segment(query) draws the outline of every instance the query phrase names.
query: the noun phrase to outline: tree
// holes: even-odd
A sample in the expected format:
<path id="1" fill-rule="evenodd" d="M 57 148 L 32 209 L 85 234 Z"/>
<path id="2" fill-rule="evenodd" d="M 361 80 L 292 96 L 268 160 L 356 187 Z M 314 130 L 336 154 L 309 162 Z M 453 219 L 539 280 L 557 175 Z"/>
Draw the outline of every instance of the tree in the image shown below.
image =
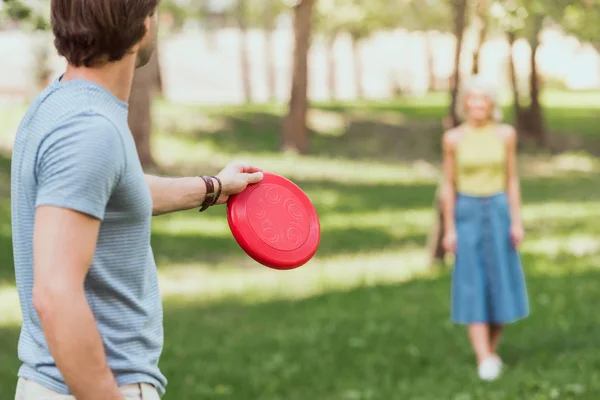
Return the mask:
<path id="1" fill-rule="evenodd" d="M 588 42 L 594 46 L 600 52 L 600 3 L 595 0 L 559 0 L 564 7 L 555 7 L 552 14 L 555 19 L 559 22 L 566 32 L 575 35 L 580 39 Z"/>
<path id="2" fill-rule="evenodd" d="M 390 21 L 386 21 L 386 25 L 392 28 L 399 26 L 411 31 L 425 31 L 425 36 L 426 46 L 425 50 L 427 59 L 428 91 L 437 90 L 436 80 L 437 81 L 434 70 L 435 65 L 434 50 L 434 31 L 439 32 L 453 32 L 452 20 L 448 16 L 452 11 L 449 1 L 443 0 L 429 0 L 417 1 L 397 0 L 395 5 L 396 13 L 387 13 L 388 18 L 394 18 Z"/>
<path id="3" fill-rule="evenodd" d="M 270 101 L 276 100 L 277 94 L 277 89 L 276 72 L 274 62 L 274 34 L 278 18 L 283 13 L 289 10 L 283 1 L 279 0 L 245 0 L 247 3 L 246 15 L 249 26 L 263 28 L 265 44 L 264 48 L 265 72 L 267 85 L 268 97 Z"/>
<path id="4" fill-rule="evenodd" d="M 456 39 L 456 45 L 454 61 L 454 72 L 451 84 L 451 94 L 450 117 L 453 125 L 458 127 L 459 121 L 456 111 L 456 107 L 458 92 L 460 85 L 461 75 L 460 71 L 462 48 L 465 28 L 467 21 L 467 9 L 468 5 L 467 0 L 451 0 L 452 2 L 454 29 L 454 35 Z"/>
<path id="5" fill-rule="evenodd" d="M 488 29 L 489 0 L 477 0 L 475 6 L 475 14 L 479 32 L 477 46 L 473 54 L 472 74 L 475 75 L 479 73 L 480 63 L 480 54 L 487 37 Z"/>
<path id="6" fill-rule="evenodd" d="M 313 23 L 315 30 L 322 34 L 327 44 L 327 58 L 328 72 L 327 79 L 329 99 L 336 100 L 337 96 L 337 90 L 336 73 L 337 67 L 336 58 L 334 52 L 335 43 L 339 34 L 343 28 L 344 24 L 343 20 L 340 20 L 339 15 L 336 11 L 339 6 L 339 1 L 333 0 L 320 0 L 317 5 Z"/>
<path id="7" fill-rule="evenodd" d="M 541 91 L 539 73 L 537 65 L 537 56 L 540 43 L 539 36 L 544 24 L 545 19 L 550 16 L 549 12 L 557 7 L 562 0 L 558 0 L 551 4 L 542 0 L 505 0 L 495 4 L 495 16 L 506 33 L 510 46 L 511 54 L 509 58 L 510 77 L 513 88 L 513 98 L 515 113 L 515 120 L 517 128 L 521 135 L 527 136 L 541 146 L 547 144 L 547 135 L 540 95 Z M 513 44 L 518 37 L 527 40 L 531 49 L 530 56 L 530 65 L 528 106 L 523 108 L 519 86 L 519 82 L 512 57 Z"/>
<path id="8" fill-rule="evenodd" d="M 147 65 L 136 70 L 134 76 L 132 88 L 129 99 L 129 104 L 128 123 L 135 142 L 139 158 L 142 165 L 145 169 L 152 169 L 156 168 L 156 163 L 152 153 L 151 138 L 153 120 L 152 115 L 152 102 L 154 94 L 162 89 L 158 50 L 156 50 Z"/>
<path id="9" fill-rule="evenodd" d="M 308 129 L 306 120 L 308 108 L 308 53 L 310 46 L 313 8 L 316 0 L 299 0 L 294 7 L 294 29 L 295 45 L 293 59 L 292 84 L 290 101 L 288 114 L 284 120 L 283 125 L 283 150 L 289 150 L 296 151 L 302 154 L 308 153 L 310 149 L 309 144 Z"/>
<path id="10" fill-rule="evenodd" d="M 21 0 L 3 0 L 0 4 L 0 29 L 8 25 L 14 25 L 14 24 L 34 30 L 48 30 L 50 26 L 48 18 L 45 11 L 49 8 L 49 1 L 41 0 L 32 0 L 25 2 Z"/>
<path id="11" fill-rule="evenodd" d="M 366 2 L 359 0 L 320 0 L 316 8 L 315 25 L 316 30 L 323 34 L 327 43 L 329 52 L 328 56 L 329 72 L 329 90 L 331 99 L 335 98 L 336 89 L 335 76 L 336 62 L 333 53 L 334 44 L 339 34 L 344 32 L 349 34 L 352 40 L 355 90 L 358 98 L 364 98 L 363 67 L 360 51 L 362 42 L 377 30 L 385 28 L 389 21 L 389 14 L 397 15 L 394 6 L 383 0 L 373 0 Z"/>
<path id="12" fill-rule="evenodd" d="M 275 101 L 277 97 L 276 69 L 274 67 L 274 46 L 273 37 L 276 24 L 276 20 L 279 14 L 274 6 L 264 8 L 263 14 L 264 36 L 265 43 L 264 50 L 264 55 L 266 68 L 265 69 L 268 94 L 268 99 L 271 101 Z M 263 1 L 262 4 L 267 4 L 267 1 Z"/>
<path id="13" fill-rule="evenodd" d="M 252 84 L 250 67 L 250 63 L 247 46 L 247 7 L 246 0 L 237 0 L 236 14 L 236 18 L 240 32 L 240 65 L 242 82 L 245 101 L 247 104 L 252 102 L 253 97 L 252 90 Z"/>
<path id="14" fill-rule="evenodd" d="M 137 70 L 134 76 L 132 91 L 129 101 L 129 125 L 136 143 L 140 160 L 144 166 L 151 167 L 156 166 L 151 151 L 151 104 L 152 96 L 156 90 L 162 90 L 162 83 L 157 51 L 155 52 L 148 65 Z M 17 0 L 5 0 L 1 18 L 27 25 L 34 29 L 41 30 L 46 30 L 50 28 L 48 17 L 49 1 L 43 0 L 35 1 L 31 0 L 26 3 Z M 43 80 L 46 76 L 45 70 L 46 66 L 40 63 L 37 67 L 39 71 L 38 79 Z M 44 52 L 44 48 L 40 47 L 39 60 L 47 61 Z"/>

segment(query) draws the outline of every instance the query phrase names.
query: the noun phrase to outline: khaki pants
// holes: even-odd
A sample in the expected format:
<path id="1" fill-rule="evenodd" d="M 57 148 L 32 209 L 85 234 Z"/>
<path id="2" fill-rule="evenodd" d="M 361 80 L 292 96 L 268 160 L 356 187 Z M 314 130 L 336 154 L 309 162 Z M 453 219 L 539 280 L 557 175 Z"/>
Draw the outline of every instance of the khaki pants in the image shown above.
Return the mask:
<path id="1" fill-rule="evenodd" d="M 15 400 L 76 400 L 74 396 L 61 394 L 48 389 L 41 385 L 31 381 L 21 378 L 18 381 Z M 152 385 L 146 384 L 133 384 L 119 388 L 125 400 L 159 400 L 160 398 L 157 391 Z"/>

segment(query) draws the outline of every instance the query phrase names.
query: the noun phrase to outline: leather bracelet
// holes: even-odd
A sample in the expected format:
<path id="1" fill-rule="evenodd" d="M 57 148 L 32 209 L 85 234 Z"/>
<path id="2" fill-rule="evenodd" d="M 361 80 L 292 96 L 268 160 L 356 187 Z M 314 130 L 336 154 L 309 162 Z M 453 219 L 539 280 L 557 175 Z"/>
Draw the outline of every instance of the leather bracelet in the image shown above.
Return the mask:
<path id="1" fill-rule="evenodd" d="M 199 211 L 199 212 L 203 212 L 204 211 L 214 204 L 215 201 L 213 197 L 215 196 L 214 187 L 214 183 L 211 177 L 205 176 L 200 177 L 204 180 L 206 188 L 206 191 L 205 198 L 203 202 Z"/>
<path id="2" fill-rule="evenodd" d="M 222 193 L 222 190 L 223 186 L 221 180 L 216 176 L 213 177 L 218 183 L 218 189 L 213 202 L 211 206 L 212 206 L 216 205 Z"/>

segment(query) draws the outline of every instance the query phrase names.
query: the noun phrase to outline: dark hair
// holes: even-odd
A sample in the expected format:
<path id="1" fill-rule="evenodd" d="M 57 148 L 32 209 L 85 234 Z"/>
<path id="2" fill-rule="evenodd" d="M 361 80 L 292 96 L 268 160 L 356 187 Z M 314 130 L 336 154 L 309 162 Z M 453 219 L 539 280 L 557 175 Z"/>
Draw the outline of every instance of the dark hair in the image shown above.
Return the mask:
<path id="1" fill-rule="evenodd" d="M 143 38 L 146 32 L 145 19 L 155 13 L 159 0 L 51 0 L 51 19 L 52 29 L 55 37 L 54 44 L 59 54 L 65 57 L 69 64 L 79 67 L 93 67 L 120 60 Z"/>

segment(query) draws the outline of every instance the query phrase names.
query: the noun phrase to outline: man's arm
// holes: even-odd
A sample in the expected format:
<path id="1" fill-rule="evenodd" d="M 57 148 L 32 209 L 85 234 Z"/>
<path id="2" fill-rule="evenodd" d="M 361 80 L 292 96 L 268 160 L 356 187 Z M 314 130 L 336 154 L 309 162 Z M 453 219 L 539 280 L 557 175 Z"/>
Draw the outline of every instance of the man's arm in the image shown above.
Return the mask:
<path id="1" fill-rule="evenodd" d="M 151 175 L 145 175 L 146 181 L 151 191 L 153 206 L 153 215 L 155 216 L 173 212 L 187 210 L 200 207 L 204 201 L 207 193 L 207 189 L 204 180 L 200 177 L 191 177 L 177 178 L 159 177 Z M 214 188 L 218 187 L 217 181 L 213 178 Z"/>
<path id="2" fill-rule="evenodd" d="M 94 317 L 87 302 L 84 291 L 84 281 L 93 258 L 100 224 L 99 220 L 72 210 L 50 206 L 40 206 L 36 212 L 34 234 L 34 278 L 33 303 L 37 312 L 51 353 L 67 385 L 78 400 L 122 399 L 115 379 L 108 366 L 102 340 L 98 331 Z"/>
<path id="3" fill-rule="evenodd" d="M 153 205 L 153 216 L 174 212 L 198 208 L 203 204 L 207 194 L 207 188 L 204 180 L 200 177 L 173 178 L 145 175 L 146 181 L 150 189 Z M 238 194 L 246 188 L 248 184 L 257 183 L 264 178 L 261 169 L 239 162 L 232 162 L 217 174 L 222 186 L 221 195 L 216 204 L 224 204 L 230 195 Z M 211 178 L 213 182 L 214 192 L 218 192 L 219 184 L 217 178 Z"/>
<path id="4" fill-rule="evenodd" d="M 86 114 L 70 121 L 47 136 L 38 149 L 35 174 L 37 183 L 36 208 L 33 243 L 33 267 L 34 273 L 33 302 L 51 354 L 66 384 L 78 400 L 122 399 L 114 377 L 109 369 L 102 340 L 92 312 L 85 296 L 84 282 L 93 259 L 101 224 L 110 196 L 119 183 L 126 165 L 124 149 L 120 134 L 108 120 L 100 116 L 91 116 Z"/>

